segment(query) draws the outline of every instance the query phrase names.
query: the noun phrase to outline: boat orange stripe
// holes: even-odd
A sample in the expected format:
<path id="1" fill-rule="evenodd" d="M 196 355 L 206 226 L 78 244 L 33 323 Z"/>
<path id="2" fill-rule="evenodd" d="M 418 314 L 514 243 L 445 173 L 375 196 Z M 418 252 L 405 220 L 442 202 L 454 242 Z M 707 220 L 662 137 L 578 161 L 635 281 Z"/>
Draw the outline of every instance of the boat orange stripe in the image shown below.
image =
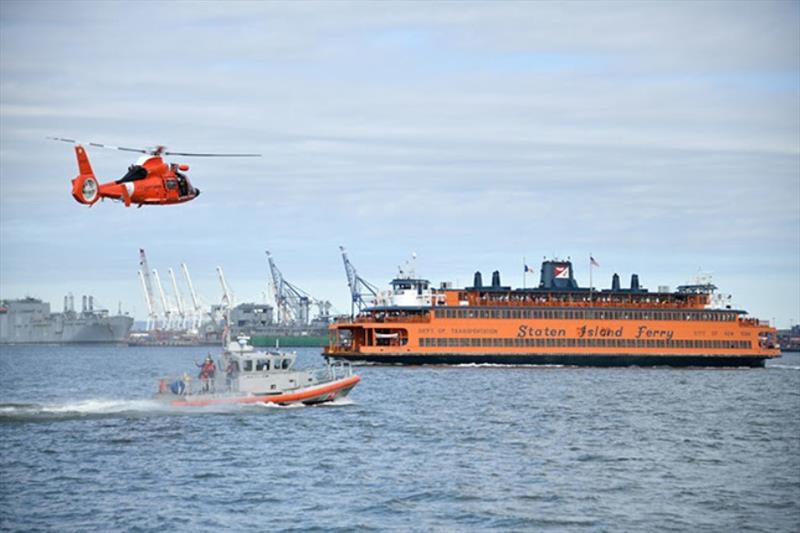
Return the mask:
<path id="1" fill-rule="evenodd" d="M 277 395 L 245 396 L 241 397 L 221 398 L 215 398 L 192 400 L 176 400 L 170 403 L 174 406 L 182 406 L 200 407 L 204 406 L 237 403 L 249 404 L 258 403 L 284 403 L 300 401 L 353 386 L 360 381 L 360 376 L 351 376 L 351 377 L 339 379 L 327 385 L 316 387 L 299 392 Z"/>

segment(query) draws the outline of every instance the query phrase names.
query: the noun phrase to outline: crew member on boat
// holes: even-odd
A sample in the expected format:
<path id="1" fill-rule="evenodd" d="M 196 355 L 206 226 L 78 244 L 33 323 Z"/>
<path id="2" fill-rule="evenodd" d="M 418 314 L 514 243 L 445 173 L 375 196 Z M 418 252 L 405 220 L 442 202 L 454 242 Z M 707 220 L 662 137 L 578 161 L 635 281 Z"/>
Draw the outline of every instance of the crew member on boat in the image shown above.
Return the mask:
<path id="1" fill-rule="evenodd" d="M 201 380 L 203 392 L 209 392 L 213 386 L 214 379 L 216 371 L 216 366 L 212 358 L 210 352 L 203 363 L 198 365 L 200 368 L 199 379 Z"/>
<path id="2" fill-rule="evenodd" d="M 229 357 L 227 363 L 225 370 L 226 374 L 226 384 L 228 391 L 233 391 L 239 371 L 239 365 L 238 361 L 234 357 Z"/>

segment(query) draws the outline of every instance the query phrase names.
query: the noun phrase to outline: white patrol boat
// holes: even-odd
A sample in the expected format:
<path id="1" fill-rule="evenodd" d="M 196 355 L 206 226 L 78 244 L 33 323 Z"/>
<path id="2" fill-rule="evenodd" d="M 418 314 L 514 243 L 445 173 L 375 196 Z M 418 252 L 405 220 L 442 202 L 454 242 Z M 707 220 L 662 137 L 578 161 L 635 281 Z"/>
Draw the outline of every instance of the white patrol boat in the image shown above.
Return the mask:
<path id="1" fill-rule="evenodd" d="M 193 378 L 186 372 L 181 378 L 160 378 L 157 399 L 178 407 L 206 406 L 210 405 L 272 403 L 283 405 L 298 403 L 309 405 L 328 402 L 345 397 L 360 380 L 359 376 L 353 375 L 351 366 L 344 362 L 329 363 L 319 369 L 294 370 L 296 352 L 258 351 L 247 343 L 248 338 L 241 338 L 236 342 L 230 342 L 217 366 L 208 356 L 205 365 L 214 366 L 213 372 L 204 366 L 200 378 Z"/>

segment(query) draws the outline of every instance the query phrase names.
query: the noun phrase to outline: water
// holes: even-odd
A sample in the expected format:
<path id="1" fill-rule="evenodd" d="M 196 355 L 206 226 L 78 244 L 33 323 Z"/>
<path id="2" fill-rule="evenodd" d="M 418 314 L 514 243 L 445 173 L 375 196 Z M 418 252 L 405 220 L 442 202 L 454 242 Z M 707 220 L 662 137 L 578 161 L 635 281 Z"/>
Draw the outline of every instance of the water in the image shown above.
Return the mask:
<path id="1" fill-rule="evenodd" d="M 181 373 L 206 354 L 195 348 L 54 347 L 7 346 L 0 351 L 0 529 L 19 530 L 326 530 L 393 530 L 712 531 L 745 530 L 772 532 L 800 530 L 800 354 L 788 354 L 763 369 L 732 370 L 464 367 L 358 367 L 363 380 L 342 405 L 285 408 L 256 406 L 171 411 L 150 400 L 159 376 Z M 299 350 L 299 366 L 319 365 L 319 350 Z"/>

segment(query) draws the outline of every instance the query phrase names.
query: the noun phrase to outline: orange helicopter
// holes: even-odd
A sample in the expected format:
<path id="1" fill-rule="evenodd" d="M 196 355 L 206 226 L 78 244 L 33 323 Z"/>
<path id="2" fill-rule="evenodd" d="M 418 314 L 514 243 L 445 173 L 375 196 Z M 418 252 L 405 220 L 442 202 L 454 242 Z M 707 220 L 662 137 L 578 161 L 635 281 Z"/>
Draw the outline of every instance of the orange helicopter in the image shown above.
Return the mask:
<path id="1" fill-rule="evenodd" d="M 200 190 L 192 186 L 188 178 L 184 173 L 189 170 L 189 165 L 164 162 L 161 156 L 172 155 L 194 157 L 260 157 L 260 154 L 220 154 L 173 152 L 166 151 L 165 146 L 157 146 L 152 149 L 128 148 L 89 142 L 88 146 L 145 154 L 129 167 L 127 173 L 118 180 L 100 184 L 94 174 L 84 147 L 75 140 L 50 136 L 48 139 L 74 144 L 80 173 L 72 182 L 72 194 L 77 202 L 91 206 L 99 200 L 106 198 L 124 202 L 126 208 L 132 204 L 143 205 L 167 205 L 187 202 L 193 200 L 200 194 Z"/>

